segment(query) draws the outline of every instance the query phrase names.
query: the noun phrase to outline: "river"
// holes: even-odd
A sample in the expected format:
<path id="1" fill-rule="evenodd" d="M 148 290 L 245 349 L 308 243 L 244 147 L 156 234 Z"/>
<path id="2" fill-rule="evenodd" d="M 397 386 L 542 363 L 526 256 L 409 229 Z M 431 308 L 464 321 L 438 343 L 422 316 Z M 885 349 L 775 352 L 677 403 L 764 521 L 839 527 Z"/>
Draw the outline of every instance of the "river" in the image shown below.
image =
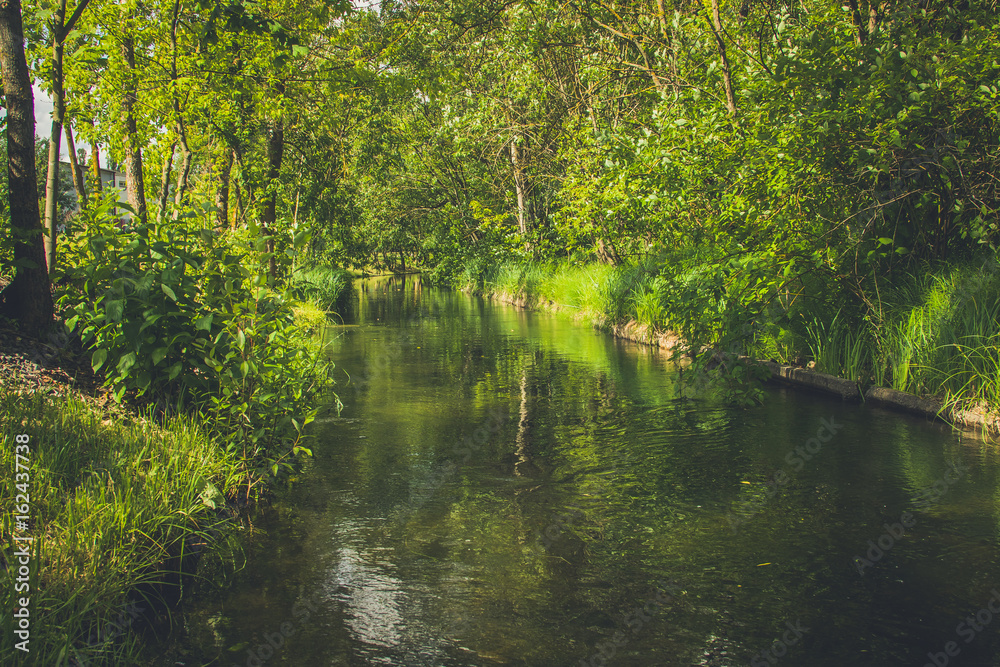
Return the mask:
<path id="1" fill-rule="evenodd" d="M 345 323 L 328 330 L 344 409 L 315 424 L 314 456 L 295 483 L 255 519 L 240 568 L 198 588 L 177 613 L 180 630 L 163 654 L 185 665 L 517 665 L 554 667 L 588 665 L 1000 665 L 1000 587 L 998 555 L 998 456 L 996 447 L 925 420 L 774 387 L 760 407 L 736 408 L 682 390 L 666 355 L 575 324 L 567 316 L 523 311 L 452 291 L 429 288 L 410 277 L 360 281 Z"/>

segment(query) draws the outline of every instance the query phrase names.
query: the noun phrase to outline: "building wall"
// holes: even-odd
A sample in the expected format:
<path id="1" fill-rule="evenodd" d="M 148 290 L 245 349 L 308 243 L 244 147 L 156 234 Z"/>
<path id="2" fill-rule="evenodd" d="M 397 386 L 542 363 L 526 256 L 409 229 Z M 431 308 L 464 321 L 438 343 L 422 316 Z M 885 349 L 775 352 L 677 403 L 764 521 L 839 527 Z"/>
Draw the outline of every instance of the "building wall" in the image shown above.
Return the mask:
<path id="1" fill-rule="evenodd" d="M 126 178 L 124 172 L 102 168 L 100 171 L 102 187 L 105 190 L 117 190 L 118 195 L 117 200 L 119 203 L 128 204 L 128 200 L 126 188 Z M 126 209 L 117 210 L 117 214 L 121 217 L 130 218 L 131 215 Z M 70 163 L 62 161 L 60 162 L 68 167 Z"/>
<path id="2" fill-rule="evenodd" d="M 102 168 L 101 173 L 102 187 L 106 190 L 110 189 L 118 191 L 118 202 L 128 204 L 128 198 L 126 188 L 126 178 L 124 172 L 116 171 Z M 121 210 L 117 212 L 123 217 L 130 218 L 131 214 L 126 210 Z"/>

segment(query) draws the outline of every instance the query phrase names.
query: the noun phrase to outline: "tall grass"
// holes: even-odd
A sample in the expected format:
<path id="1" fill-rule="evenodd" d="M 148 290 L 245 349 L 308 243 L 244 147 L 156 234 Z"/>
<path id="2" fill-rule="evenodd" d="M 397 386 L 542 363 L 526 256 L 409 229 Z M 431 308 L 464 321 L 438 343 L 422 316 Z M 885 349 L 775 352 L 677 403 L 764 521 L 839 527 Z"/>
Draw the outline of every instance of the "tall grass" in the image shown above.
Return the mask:
<path id="1" fill-rule="evenodd" d="M 970 400 L 982 398 L 979 386 L 989 386 L 987 377 L 995 368 L 989 350 L 995 346 L 1000 325 L 1000 268 L 994 255 L 983 262 L 936 269 L 928 267 L 924 271 L 910 275 L 886 295 L 884 316 L 874 324 L 879 349 L 875 362 L 875 380 L 903 391 L 941 395 L 966 395 Z"/>
<path id="2" fill-rule="evenodd" d="M 183 558 L 200 545 L 218 543 L 227 534 L 215 508 L 237 484 L 237 462 L 190 421 L 179 417 L 160 427 L 139 418 L 128 423 L 106 419 L 101 412 L 77 400 L 0 394 L 0 499 L 5 510 L 0 518 L 4 562 L 13 563 L 14 505 L 16 493 L 14 445 L 17 433 L 30 435 L 30 534 L 34 539 L 30 593 L 14 593 L 14 567 L 6 567 L 0 577 L 0 599 L 5 613 L 0 616 L 0 631 L 8 639 L 14 636 L 12 612 L 16 597 L 30 596 L 31 642 L 28 664 L 49 665 L 90 664 L 140 664 L 137 627 L 124 628 L 122 611 L 133 601 L 148 609 L 169 582 L 176 581 Z M 0 664 L 13 665 L 26 657 L 7 640 L 0 644 Z"/>
<path id="3" fill-rule="evenodd" d="M 320 265 L 315 265 L 298 269 L 294 271 L 289 282 L 291 287 L 299 299 L 308 300 L 314 303 L 321 309 L 328 311 L 333 310 L 350 283 L 350 274 L 346 271 L 339 268 Z"/>
<path id="4" fill-rule="evenodd" d="M 476 286 L 489 294 L 500 294 L 522 299 L 528 305 L 550 303 L 560 308 L 575 310 L 582 316 L 593 321 L 604 321 L 614 317 L 616 295 L 613 290 L 617 268 L 604 264 L 577 264 L 564 262 L 558 263 L 538 264 L 509 261 L 497 264 L 483 271 L 481 285 Z"/>
<path id="5" fill-rule="evenodd" d="M 994 255 L 974 263 L 945 266 L 923 266 L 911 273 L 898 277 L 871 306 L 866 316 L 858 315 L 863 311 L 857 307 L 814 317 L 806 327 L 806 349 L 820 370 L 859 381 L 917 394 L 946 397 L 954 404 L 986 403 L 1000 407 L 1000 393 L 997 389 L 996 375 L 998 368 L 997 342 L 1000 335 L 1000 268 Z"/>
<path id="6" fill-rule="evenodd" d="M 572 308 L 594 314 L 606 315 L 610 298 L 607 289 L 610 275 L 614 272 L 614 268 L 605 264 L 557 264 L 543 278 L 540 286 L 542 294 L 558 305 Z"/>
<path id="7" fill-rule="evenodd" d="M 946 403 L 954 407 L 992 407 L 995 411 L 1000 404 L 1000 335 L 996 335 L 987 343 L 978 340 L 975 345 L 967 345 L 957 344 L 953 346 L 956 354 L 955 370 L 943 380 L 943 384 Z"/>
<path id="8" fill-rule="evenodd" d="M 866 329 L 853 325 L 841 308 L 834 315 L 832 320 L 826 321 L 820 318 L 815 318 L 806 327 L 807 336 L 805 342 L 812 360 L 816 362 L 816 370 L 862 382 L 871 374 L 870 336 Z"/>
<path id="9" fill-rule="evenodd" d="M 520 297 L 529 304 L 551 303 L 581 311 L 590 321 L 619 323 L 632 319 L 659 329 L 688 329 L 707 344 L 726 347 L 755 356 L 786 362 L 814 361 L 817 370 L 851 379 L 864 386 L 876 384 L 918 394 L 946 397 L 954 403 L 1000 405 L 1000 266 L 994 254 L 973 263 L 919 267 L 881 287 L 866 303 L 851 296 L 831 294 L 838 286 L 818 279 L 802 283 L 795 300 L 773 299 L 769 305 L 743 305 L 733 270 L 712 260 L 711 253 L 693 251 L 648 258 L 641 263 L 617 267 L 598 264 L 504 262 L 471 270 L 483 291 Z"/>
<path id="10" fill-rule="evenodd" d="M 527 304 L 551 303 L 558 307 L 576 310 L 589 319 L 599 321 L 619 321 L 636 317 L 635 296 L 650 279 L 649 275 L 632 267 L 615 267 L 605 264 L 560 262 L 543 264 L 509 261 L 497 264 L 482 271 L 481 283 L 475 286 L 490 294 L 502 294 L 523 299 Z"/>

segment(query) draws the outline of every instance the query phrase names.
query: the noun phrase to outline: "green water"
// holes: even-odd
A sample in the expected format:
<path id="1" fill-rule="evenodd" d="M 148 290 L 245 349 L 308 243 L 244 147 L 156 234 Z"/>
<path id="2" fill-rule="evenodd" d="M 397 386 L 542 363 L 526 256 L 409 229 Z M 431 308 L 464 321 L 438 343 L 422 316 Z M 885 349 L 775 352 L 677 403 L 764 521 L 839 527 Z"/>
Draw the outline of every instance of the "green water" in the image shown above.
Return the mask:
<path id="1" fill-rule="evenodd" d="M 227 578 L 221 590 L 204 587 L 179 611 L 180 639 L 167 653 L 171 663 L 237 665 L 925 665 L 934 655 L 938 665 L 1000 665 L 999 617 L 959 626 L 986 606 L 1000 582 L 997 541 L 998 457 L 993 446 L 921 419 L 775 389 L 760 407 L 741 409 L 679 396 L 676 373 L 662 355 L 547 314 L 525 312 L 457 293 L 423 287 L 411 278 L 360 282 L 347 325 L 330 329 L 345 410 L 319 424 L 314 458 L 294 486 L 254 521 L 244 568 Z M 859 561 L 879 539 L 886 548 L 867 563 Z"/>

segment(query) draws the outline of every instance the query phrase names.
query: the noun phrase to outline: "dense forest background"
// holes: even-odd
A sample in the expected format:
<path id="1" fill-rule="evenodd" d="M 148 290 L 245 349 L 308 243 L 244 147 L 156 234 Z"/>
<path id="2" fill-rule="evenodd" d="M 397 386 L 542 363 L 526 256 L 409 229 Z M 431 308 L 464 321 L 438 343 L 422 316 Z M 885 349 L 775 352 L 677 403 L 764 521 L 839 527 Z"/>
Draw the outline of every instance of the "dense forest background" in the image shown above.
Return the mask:
<path id="1" fill-rule="evenodd" d="M 225 248 L 243 247 L 244 276 L 255 261 L 266 269 L 254 279 L 270 288 L 337 283 L 330 267 L 423 272 L 433 281 L 510 294 L 542 292 L 547 300 L 596 313 L 596 320 L 632 320 L 680 333 L 686 340 L 779 360 L 815 364 L 826 371 L 910 391 L 996 399 L 998 284 L 998 26 L 992 2 L 706 2 L 385 2 L 376 6 L 323 2 L 81 2 L 72 8 L 62 1 L 24 7 L 24 30 L 31 75 L 53 95 L 52 140 L 35 182 L 46 182 L 39 208 L 49 282 L 78 289 L 57 299 L 55 308 L 70 325 L 128 320 L 115 303 L 109 316 L 93 310 L 105 260 L 94 245 L 119 247 L 139 275 L 149 238 L 182 266 L 227 266 Z M 8 278 L 25 266 L 6 291 L 5 312 L 29 321 L 16 307 L 22 284 L 44 280 L 26 247 L 39 230 L 28 214 L 8 215 L 1 262 Z M 124 172 L 131 214 L 116 222 L 115 193 L 102 193 L 97 173 L 100 154 Z M 201 289 L 203 278 L 161 267 L 162 291 L 175 303 L 178 289 Z M 157 347 L 154 364 L 135 386 L 146 389 L 163 363 L 176 379 L 178 362 Z M 64 135 L 69 151 L 68 179 L 57 159 Z M 116 229 L 138 233 L 140 246 L 125 244 Z M 93 331 L 81 330 L 93 350 L 105 346 Z M 188 322 L 210 332 L 205 312 Z M 117 376 L 132 376 L 130 357 Z"/>
<path id="2" fill-rule="evenodd" d="M 133 226 L 141 236 L 206 232 L 252 245 L 265 265 L 268 286 L 330 281 L 328 267 L 402 271 L 419 269 L 436 282 L 510 293 L 537 292 L 543 274 L 564 285 L 591 282 L 600 289 L 593 299 L 553 287 L 547 299 L 597 311 L 599 320 L 631 319 L 681 333 L 685 338 L 784 361 L 813 361 L 830 372 L 922 393 L 996 390 L 971 376 L 994 368 L 997 271 L 1000 42 L 994 2 L 603 2 L 385 2 L 374 6 L 324 2 L 82 2 L 71 8 L 61 1 L 24 7 L 27 59 L 34 77 L 56 100 L 41 211 L 50 280 L 69 285 L 80 278 L 71 240 L 85 238 L 102 196 L 95 178 L 99 154 L 125 172 Z M 56 159 L 64 135 L 70 150 L 70 179 L 85 215 L 75 216 Z M 12 235 L 5 234 L 2 259 L 8 278 L 18 262 Z M 67 234 L 66 262 L 59 262 L 59 229 Z"/>
<path id="3" fill-rule="evenodd" d="M 619 263 L 666 250 L 711 248 L 720 256 L 739 254 L 788 271 L 787 280 L 825 272 L 856 293 L 871 288 L 880 277 L 924 259 L 956 258 L 996 239 L 998 48 L 994 3 L 790 3 L 417 2 L 364 7 L 332 3 L 176 2 L 81 3 L 79 17 L 66 35 L 66 4 L 34 3 L 25 7 L 25 32 L 33 78 L 56 96 L 60 126 L 71 128 L 76 148 L 97 147 L 130 174 L 129 195 L 139 215 L 169 216 L 189 201 L 215 206 L 220 228 L 266 227 L 278 237 L 297 227 L 312 230 L 311 254 L 332 264 L 398 267 L 417 264 L 447 278 L 472 258 L 591 259 Z"/>

